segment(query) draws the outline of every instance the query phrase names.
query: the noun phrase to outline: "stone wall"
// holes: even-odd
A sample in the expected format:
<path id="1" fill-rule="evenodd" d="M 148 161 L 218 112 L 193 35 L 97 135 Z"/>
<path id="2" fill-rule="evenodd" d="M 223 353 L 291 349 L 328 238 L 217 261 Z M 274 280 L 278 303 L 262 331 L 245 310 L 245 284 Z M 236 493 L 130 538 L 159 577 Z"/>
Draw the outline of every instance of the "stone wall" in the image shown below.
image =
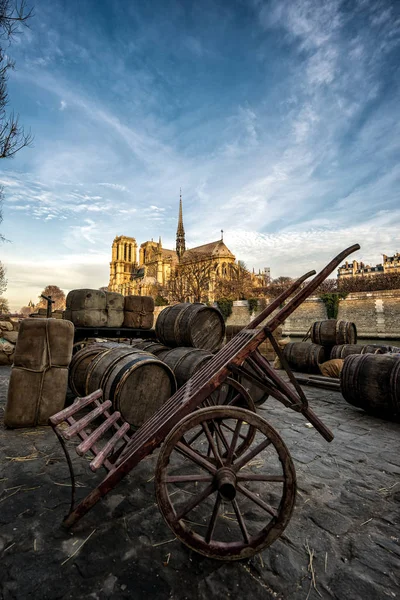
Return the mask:
<path id="1" fill-rule="evenodd" d="M 400 339 L 400 290 L 392 290 L 388 291 L 350 293 L 345 299 L 340 301 L 339 306 L 338 319 L 350 321 L 356 323 L 358 333 L 359 337 L 372 338 Z"/>
<path id="2" fill-rule="evenodd" d="M 315 321 L 327 320 L 327 316 L 325 304 L 319 298 L 311 297 L 304 301 L 292 314 L 284 323 L 283 330 L 284 335 L 304 336 L 307 332 Z"/>
<path id="3" fill-rule="evenodd" d="M 354 322 L 357 326 L 358 336 L 364 338 L 400 339 L 400 290 L 387 291 L 351 293 L 344 299 L 339 302 L 338 319 Z M 299 306 L 285 322 L 283 326 L 283 335 L 304 336 L 314 322 L 327 319 L 325 304 L 319 298 L 313 297 L 308 299 Z M 258 309 L 254 313 L 250 314 L 247 301 L 237 301 L 233 303 L 232 313 L 225 323 L 229 325 L 239 325 L 246 326 L 266 305 L 265 301 L 260 301 Z M 155 307 L 155 315 L 159 314 L 164 307 Z"/>

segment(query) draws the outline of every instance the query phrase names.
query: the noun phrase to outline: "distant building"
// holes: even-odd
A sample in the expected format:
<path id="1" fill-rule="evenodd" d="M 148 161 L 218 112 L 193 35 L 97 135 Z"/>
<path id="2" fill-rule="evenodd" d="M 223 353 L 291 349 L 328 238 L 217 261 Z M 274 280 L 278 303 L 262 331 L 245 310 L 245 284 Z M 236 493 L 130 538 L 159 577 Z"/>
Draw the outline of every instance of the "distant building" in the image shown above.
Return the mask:
<path id="1" fill-rule="evenodd" d="M 223 234 L 221 230 L 221 239 L 189 249 L 186 248 L 185 235 L 182 213 L 182 198 L 180 196 L 178 225 L 177 229 L 175 250 L 163 248 L 161 238 L 156 243 L 152 240 L 142 243 L 139 249 L 134 237 L 118 236 L 114 239 L 112 247 L 112 260 L 110 264 L 110 274 L 109 291 L 119 292 L 125 295 L 133 294 L 144 295 L 152 295 L 157 287 L 165 287 L 177 264 L 204 264 L 212 266 L 212 270 L 207 297 L 210 301 L 214 299 L 214 286 L 216 278 L 230 277 L 231 271 L 231 265 L 236 265 L 236 258 L 223 241 Z M 269 269 L 265 269 L 265 273 L 253 274 L 254 285 L 258 287 L 265 284 Z"/>
<path id="2" fill-rule="evenodd" d="M 374 266 L 366 265 L 362 262 L 354 260 L 350 264 L 347 260 L 338 270 L 338 278 L 343 278 L 367 276 L 373 276 L 381 274 L 400 272 L 400 254 L 397 253 L 390 257 L 383 255 L 383 263 Z"/>

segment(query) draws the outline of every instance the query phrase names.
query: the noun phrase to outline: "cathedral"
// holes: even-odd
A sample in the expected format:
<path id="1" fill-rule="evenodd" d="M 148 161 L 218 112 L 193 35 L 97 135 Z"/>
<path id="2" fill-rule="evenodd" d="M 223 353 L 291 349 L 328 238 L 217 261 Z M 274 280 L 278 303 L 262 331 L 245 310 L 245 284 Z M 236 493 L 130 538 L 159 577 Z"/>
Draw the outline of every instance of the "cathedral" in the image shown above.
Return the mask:
<path id="1" fill-rule="evenodd" d="M 185 235 L 182 212 L 182 198 L 180 195 L 178 224 L 176 236 L 176 250 L 163 248 L 161 238 L 156 243 L 152 240 L 142 243 L 139 249 L 135 238 L 123 236 L 118 236 L 114 239 L 112 247 L 112 259 L 110 265 L 110 274 L 109 291 L 119 292 L 124 295 L 156 295 L 160 289 L 165 288 L 168 281 L 178 265 L 207 265 L 210 271 L 210 280 L 208 284 L 207 300 L 214 301 L 214 285 L 217 277 L 224 278 L 230 276 L 231 267 L 236 261 L 235 257 L 223 242 L 222 231 L 220 240 L 189 249 L 186 248 Z M 263 281 L 263 274 L 253 275 L 255 284 L 261 285 Z"/>

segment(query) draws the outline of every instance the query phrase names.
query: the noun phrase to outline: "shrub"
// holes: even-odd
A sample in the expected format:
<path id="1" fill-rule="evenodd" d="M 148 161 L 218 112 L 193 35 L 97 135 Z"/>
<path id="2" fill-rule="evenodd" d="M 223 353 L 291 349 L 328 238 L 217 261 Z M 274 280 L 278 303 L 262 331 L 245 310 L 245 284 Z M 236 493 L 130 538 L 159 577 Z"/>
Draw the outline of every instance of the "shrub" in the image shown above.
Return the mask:
<path id="1" fill-rule="evenodd" d="M 348 294 L 344 292 L 340 292 L 338 293 L 324 293 L 320 295 L 320 299 L 324 302 L 326 308 L 327 314 L 328 319 L 336 319 L 338 314 L 339 300 L 344 299 Z"/>
<path id="2" fill-rule="evenodd" d="M 222 298 L 216 301 L 218 308 L 223 316 L 225 322 L 227 320 L 232 313 L 233 301 L 229 299 L 225 298 Z"/>
<path id="3" fill-rule="evenodd" d="M 248 299 L 248 308 L 250 315 L 257 309 L 258 305 L 258 300 L 255 298 L 252 298 Z"/>
<path id="4" fill-rule="evenodd" d="M 168 300 L 162 296 L 161 295 L 157 295 L 155 299 L 155 306 L 165 306 L 169 304 Z"/>

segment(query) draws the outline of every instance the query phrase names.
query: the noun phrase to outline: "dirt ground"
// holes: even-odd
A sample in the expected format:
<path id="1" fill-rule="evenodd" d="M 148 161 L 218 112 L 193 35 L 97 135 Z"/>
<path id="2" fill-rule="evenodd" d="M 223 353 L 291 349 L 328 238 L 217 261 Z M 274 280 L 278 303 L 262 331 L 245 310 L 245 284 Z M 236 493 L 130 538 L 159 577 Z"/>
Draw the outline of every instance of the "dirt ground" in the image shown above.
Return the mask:
<path id="1" fill-rule="evenodd" d="M 318 415 L 334 432 L 335 440 L 329 444 L 298 415 L 270 399 L 258 412 L 278 430 L 291 452 L 297 471 L 298 491 L 296 508 L 284 535 L 271 546 L 250 560 L 226 563 L 202 557 L 177 541 L 159 513 L 154 494 L 153 479 L 157 453 L 147 458 L 68 533 L 59 526 L 69 506 L 69 477 L 64 455 L 51 429 L 44 427 L 20 430 L 0 430 L 0 580 L 1 599 L 104 599 L 109 598 L 199 600 L 210 598 L 239 598 L 301 600 L 328 598 L 340 600 L 400 598 L 400 425 L 373 418 L 347 404 L 339 393 L 305 388 L 310 403 Z M 74 465 L 82 495 L 88 492 L 97 479 L 81 458 L 74 456 Z M 4 408 L 10 371 L 9 367 L 0 367 L 0 418 Z"/>

